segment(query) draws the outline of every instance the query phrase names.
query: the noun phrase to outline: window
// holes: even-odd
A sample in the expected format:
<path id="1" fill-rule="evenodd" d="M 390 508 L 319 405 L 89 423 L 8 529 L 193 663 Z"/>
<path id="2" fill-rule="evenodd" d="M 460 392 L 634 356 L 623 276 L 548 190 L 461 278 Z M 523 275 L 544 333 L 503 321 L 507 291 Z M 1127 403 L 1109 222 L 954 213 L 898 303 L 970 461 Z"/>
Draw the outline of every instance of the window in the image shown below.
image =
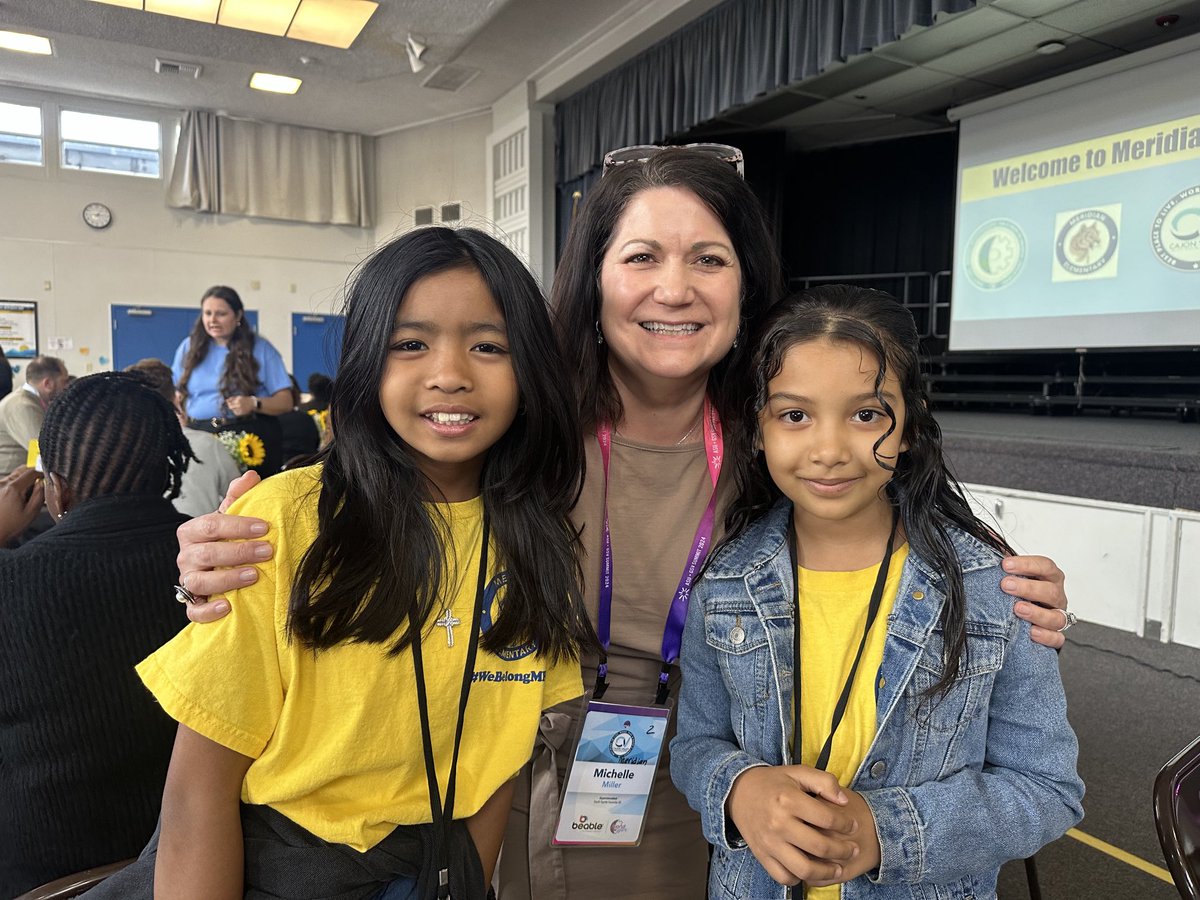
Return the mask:
<path id="1" fill-rule="evenodd" d="M 158 177 L 160 173 L 160 154 L 161 136 L 159 122 L 63 110 L 61 114 L 61 164 L 63 168 Z"/>
<path id="2" fill-rule="evenodd" d="M 7 162 L 34 165 L 43 165 L 42 118 L 40 107 L 0 102 L 0 162 Z"/>

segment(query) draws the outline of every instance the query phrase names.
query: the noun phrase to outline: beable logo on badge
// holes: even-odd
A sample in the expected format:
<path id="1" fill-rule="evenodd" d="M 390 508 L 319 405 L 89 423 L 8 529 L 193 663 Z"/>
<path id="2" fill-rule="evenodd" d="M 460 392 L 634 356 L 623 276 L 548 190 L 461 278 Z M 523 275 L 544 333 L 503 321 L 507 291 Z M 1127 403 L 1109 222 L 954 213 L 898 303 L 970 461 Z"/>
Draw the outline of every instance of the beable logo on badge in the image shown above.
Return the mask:
<path id="1" fill-rule="evenodd" d="M 598 822 L 590 822 L 587 815 L 580 815 L 577 821 L 571 823 L 572 830 L 595 831 L 603 830 L 603 825 Z"/>

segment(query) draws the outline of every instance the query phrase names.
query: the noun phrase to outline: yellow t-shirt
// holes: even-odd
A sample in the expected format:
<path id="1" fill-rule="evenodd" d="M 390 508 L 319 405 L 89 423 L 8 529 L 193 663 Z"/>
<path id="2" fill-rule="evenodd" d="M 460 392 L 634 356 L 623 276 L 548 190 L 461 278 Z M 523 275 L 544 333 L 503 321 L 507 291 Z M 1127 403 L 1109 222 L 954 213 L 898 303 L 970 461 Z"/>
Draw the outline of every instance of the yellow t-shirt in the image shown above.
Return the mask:
<path id="1" fill-rule="evenodd" d="M 801 705 L 802 735 L 801 762 L 813 766 L 828 736 L 836 703 L 848 676 L 865 626 L 870 596 L 878 574 L 878 566 L 849 572 L 798 570 L 802 692 Z M 875 736 L 877 727 L 876 682 L 882 661 L 887 629 L 886 621 L 893 608 L 909 546 L 905 544 L 893 552 L 879 612 L 867 639 L 843 718 L 835 734 L 827 769 L 844 787 L 852 781 Z M 841 896 L 840 885 L 808 889 L 808 900 L 836 900 Z"/>
<path id="2" fill-rule="evenodd" d="M 206 737 L 254 760 L 242 784 L 243 802 L 268 805 L 322 839 L 363 851 L 377 844 L 398 825 L 431 822 L 411 651 L 389 658 L 387 644 L 347 643 L 316 653 L 286 636 L 285 628 L 289 591 L 300 557 L 315 537 L 319 468 L 288 471 L 268 480 L 232 508 L 230 513 L 257 516 L 269 522 L 274 559 L 259 566 L 259 582 L 231 595 L 232 613 L 214 624 L 190 626 L 138 666 L 138 674 L 171 716 Z M 578 662 L 566 661 L 550 667 L 526 646 L 494 655 L 480 649 L 465 719 L 458 769 L 455 818 L 470 816 L 529 759 L 542 710 L 583 693 Z M 441 794 L 445 794 L 474 600 L 482 534 L 482 501 L 477 499 L 445 506 L 458 565 L 445 590 L 454 592 L 448 607 L 458 621 L 450 648 L 446 626 L 427 626 L 422 643 L 431 732 Z M 489 584 L 499 576 L 494 549 L 489 554 Z"/>

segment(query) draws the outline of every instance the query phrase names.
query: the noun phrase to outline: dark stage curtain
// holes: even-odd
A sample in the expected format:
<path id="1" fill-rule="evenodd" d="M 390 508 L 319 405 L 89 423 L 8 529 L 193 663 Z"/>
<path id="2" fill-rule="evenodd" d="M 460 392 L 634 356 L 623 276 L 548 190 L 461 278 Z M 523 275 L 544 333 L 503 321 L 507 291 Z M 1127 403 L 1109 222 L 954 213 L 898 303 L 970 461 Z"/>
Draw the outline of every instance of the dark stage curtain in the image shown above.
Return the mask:
<path id="1" fill-rule="evenodd" d="M 973 7 L 973 0 L 728 0 L 556 106 L 557 184 L 569 194 L 579 186 L 568 187 L 600 165 L 604 151 L 632 144 L 657 142 L 690 129 L 754 98 L 821 73 L 829 64 L 894 40 L 914 25 L 929 25 L 938 11 L 957 12 Z"/>
<path id="2" fill-rule="evenodd" d="M 789 276 L 811 276 L 914 271 L 933 272 L 950 268 L 952 260 L 957 143 L 957 133 L 946 133 L 790 155 L 786 163 L 788 174 L 783 203 L 787 211 L 783 234 L 783 257 Z"/>

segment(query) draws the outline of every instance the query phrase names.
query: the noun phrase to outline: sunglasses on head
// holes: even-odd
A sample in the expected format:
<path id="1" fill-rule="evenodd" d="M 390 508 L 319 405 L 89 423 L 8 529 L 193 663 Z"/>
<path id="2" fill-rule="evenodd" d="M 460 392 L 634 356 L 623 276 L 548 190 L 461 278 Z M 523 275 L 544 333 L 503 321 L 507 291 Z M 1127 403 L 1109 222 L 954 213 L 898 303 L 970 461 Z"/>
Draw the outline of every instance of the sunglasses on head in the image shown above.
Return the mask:
<path id="1" fill-rule="evenodd" d="M 603 161 L 602 176 L 621 166 L 644 163 L 659 152 L 671 149 L 682 149 L 710 156 L 732 165 L 740 178 L 744 178 L 744 158 L 741 150 L 729 145 L 713 143 L 692 143 L 684 145 L 634 145 L 610 151 L 605 154 Z"/>

